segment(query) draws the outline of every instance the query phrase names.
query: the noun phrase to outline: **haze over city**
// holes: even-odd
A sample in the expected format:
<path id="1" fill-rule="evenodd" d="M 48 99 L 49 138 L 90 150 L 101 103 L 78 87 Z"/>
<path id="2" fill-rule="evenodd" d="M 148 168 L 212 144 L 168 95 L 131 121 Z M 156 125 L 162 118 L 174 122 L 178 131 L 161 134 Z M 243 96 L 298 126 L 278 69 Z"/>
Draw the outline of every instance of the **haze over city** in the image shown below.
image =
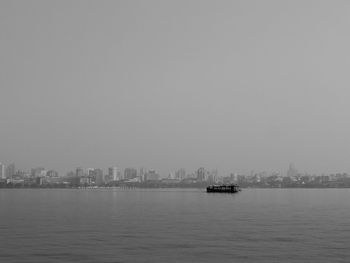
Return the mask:
<path id="1" fill-rule="evenodd" d="M 350 109 L 350 96 L 348 71 L 350 58 L 349 50 L 350 38 L 348 31 L 350 24 L 349 1 L 295 1 L 282 4 L 278 1 L 116 1 L 112 2 L 68 1 L 0 1 L 0 121 L 0 162 L 7 163 L 15 162 L 20 169 L 42 166 L 64 173 L 76 167 L 145 167 L 157 169 L 164 175 L 181 167 L 194 172 L 198 167 L 217 168 L 220 173 L 260 171 L 286 171 L 290 162 L 295 163 L 300 171 L 315 173 L 350 172 L 350 150 L 348 113 Z"/>

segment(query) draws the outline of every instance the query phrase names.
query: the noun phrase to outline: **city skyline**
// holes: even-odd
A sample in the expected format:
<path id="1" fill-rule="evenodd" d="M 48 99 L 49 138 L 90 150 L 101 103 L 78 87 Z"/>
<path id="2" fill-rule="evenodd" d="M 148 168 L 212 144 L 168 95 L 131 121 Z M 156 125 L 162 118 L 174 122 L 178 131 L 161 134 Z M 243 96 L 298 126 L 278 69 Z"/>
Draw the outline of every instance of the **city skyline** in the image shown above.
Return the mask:
<path id="1" fill-rule="evenodd" d="M 108 167 L 106 172 L 100 168 L 88 168 L 78 167 L 70 171 L 63 175 L 54 170 L 50 170 L 43 167 L 39 167 L 33 168 L 28 172 L 20 170 L 16 171 L 14 162 L 7 166 L 0 163 L 0 188 L 92 188 L 107 187 L 136 188 L 201 188 L 211 185 L 236 185 L 233 187 L 252 188 L 350 188 L 350 175 L 347 173 L 320 174 L 322 175 L 303 173 L 298 171 L 294 164 L 290 164 L 286 174 L 278 172 L 255 172 L 253 171 L 249 174 L 239 174 L 233 172 L 229 174 L 219 174 L 217 169 L 209 169 L 200 167 L 194 171 L 187 171 L 183 168 L 179 168 L 174 172 L 169 172 L 166 176 L 162 175 L 156 170 L 143 167 L 139 169 L 132 167 L 121 169 L 118 167 Z"/>
<path id="2" fill-rule="evenodd" d="M 74 165 L 71 167 L 54 167 L 46 165 L 42 163 L 36 164 L 35 165 L 31 164 L 23 165 L 13 161 L 6 161 L 2 160 L 0 164 L 4 164 L 6 169 L 8 165 L 12 165 L 16 163 L 16 169 L 23 171 L 30 171 L 34 167 L 48 167 L 62 175 L 67 173 L 75 169 L 80 167 L 84 169 L 95 168 L 103 169 L 108 175 L 108 169 L 113 168 L 117 168 L 119 172 L 124 172 L 124 170 L 128 168 L 143 169 L 156 169 L 162 175 L 166 176 L 170 173 L 174 173 L 180 169 L 184 169 L 187 171 L 194 171 L 198 169 L 198 167 L 205 167 L 209 169 L 218 170 L 222 174 L 238 173 L 239 174 L 250 174 L 255 172 L 259 173 L 262 172 L 273 173 L 277 172 L 283 175 L 287 175 L 290 165 L 294 165 L 294 162 L 289 162 L 285 163 L 284 167 L 280 168 L 275 167 L 271 167 L 267 169 L 258 169 L 253 167 L 244 169 L 235 169 L 234 167 L 231 169 L 223 169 L 217 166 L 212 167 L 203 164 L 187 166 L 181 165 L 177 166 L 178 167 L 164 168 L 162 169 L 156 166 L 149 166 L 138 164 L 133 163 L 129 165 L 127 164 L 104 164 L 104 165 L 94 163 L 94 165 L 87 163 L 83 165 Z M 303 169 L 298 163 L 298 171 L 308 174 L 321 174 L 344 173 L 350 173 L 350 171 L 346 170 L 337 169 L 333 170 L 329 169 L 325 170 L 317 169 Z"/>
<path id="3" fill-rule="evenodd" d="M 47 176 L 46 173 L 54 174 L 54 177 L 58 176 L 62 177 L 73 173 L 79 176 L 87 176 L 96 171 L 113 179 L 114 181 L 133 178 L 141 176 L 141 177 L 146 173 L 153 171 L 157 173 L 160 178 L 181 178 L 190 177 L 195 174 L 199 173 L 198 176 L 202 178 L 204 174 L 215 174 L 215 177 L 222 177 L 234 175 L 244 175 L 251 176 L 258 175 L 264 177 L 275 175 L 282 177 L 294 177 L 303 175 L 312 176 L 320 176 L 336 174 L 349 174 L 349 172 L 337 170 L 329 173 L 325 172 L 317 173 L 304 171 L 296 167 L 294 163 L 291 162 L 285 169 L 279 170 L 275 169 L 265 170 L 259 170 L 251 169 L 247 172 L 240 172 L 234 169 L 225 173 L 216 167 L 199 166 L 193 169 L 187 169 L 182 166 L 163 172 L 156 167 L 147 167 L 138 165 L 132 166 L 122 166 L 110 165 L 105 167 L 101 166 L 78 166 L 67 168 L 63 173 L 52 167 L 47 167 L 43 165 L 34 166 L 24 169 L 13 162 L 9 163 L 0 162 L 0 179 L 9 178 L 17 173 L 32 174 L 38 172 L 37 176 Z"/>

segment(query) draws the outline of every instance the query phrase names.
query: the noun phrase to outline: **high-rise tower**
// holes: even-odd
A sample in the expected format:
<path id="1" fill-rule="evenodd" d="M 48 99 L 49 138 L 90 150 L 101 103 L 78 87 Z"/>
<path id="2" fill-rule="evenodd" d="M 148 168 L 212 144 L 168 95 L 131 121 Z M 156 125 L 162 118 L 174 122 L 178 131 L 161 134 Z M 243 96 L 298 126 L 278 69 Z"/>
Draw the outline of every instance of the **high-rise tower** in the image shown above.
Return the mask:
<path id="1" fill-rule="evenodd" d="M 6 179 L 5 170 L 5 165 L 1 163 L 0 164 L 0 179 Z"/>
<path id="2" fill-rule="evenodd" d="M 113 181 L 117 181 L 118 179 L 118 168 L 116 167 L 112 167 L 108 169 L 108 171 L 109 179 Z"/>

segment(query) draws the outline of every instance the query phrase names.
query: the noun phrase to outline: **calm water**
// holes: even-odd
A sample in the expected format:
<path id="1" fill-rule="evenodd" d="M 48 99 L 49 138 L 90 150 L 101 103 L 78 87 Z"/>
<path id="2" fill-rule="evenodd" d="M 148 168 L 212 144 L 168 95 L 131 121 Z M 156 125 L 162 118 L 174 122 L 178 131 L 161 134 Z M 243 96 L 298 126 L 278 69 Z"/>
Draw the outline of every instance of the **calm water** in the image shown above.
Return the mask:
<path id="1" fill-rule="evenodd" d="M 163 189 L 142 190 L 104 189 L 26 189 L 20 190 L 0 189 L 0 262 L 350 262 L 350 189 L 245 189 L 239 194 L 207 194 L 203 190 Z"/>

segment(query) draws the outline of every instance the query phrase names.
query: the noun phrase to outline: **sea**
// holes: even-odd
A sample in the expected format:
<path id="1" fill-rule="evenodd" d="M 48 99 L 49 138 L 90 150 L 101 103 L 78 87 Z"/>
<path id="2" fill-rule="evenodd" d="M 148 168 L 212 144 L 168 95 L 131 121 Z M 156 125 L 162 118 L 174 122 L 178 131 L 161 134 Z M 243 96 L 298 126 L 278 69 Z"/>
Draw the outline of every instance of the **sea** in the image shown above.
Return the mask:
<path id="1" fill-rule="evenodd" d="M 205 189 L 142 189 L 101 188 L 97 189 L 0 189 L 0 262 L 31 262 L 35 263 L 46 262 L 115 262 L 257 262 L 350 262 L 350 189 L 245 189 L 236 194 L 214 193 L 206 193 Z"/>

